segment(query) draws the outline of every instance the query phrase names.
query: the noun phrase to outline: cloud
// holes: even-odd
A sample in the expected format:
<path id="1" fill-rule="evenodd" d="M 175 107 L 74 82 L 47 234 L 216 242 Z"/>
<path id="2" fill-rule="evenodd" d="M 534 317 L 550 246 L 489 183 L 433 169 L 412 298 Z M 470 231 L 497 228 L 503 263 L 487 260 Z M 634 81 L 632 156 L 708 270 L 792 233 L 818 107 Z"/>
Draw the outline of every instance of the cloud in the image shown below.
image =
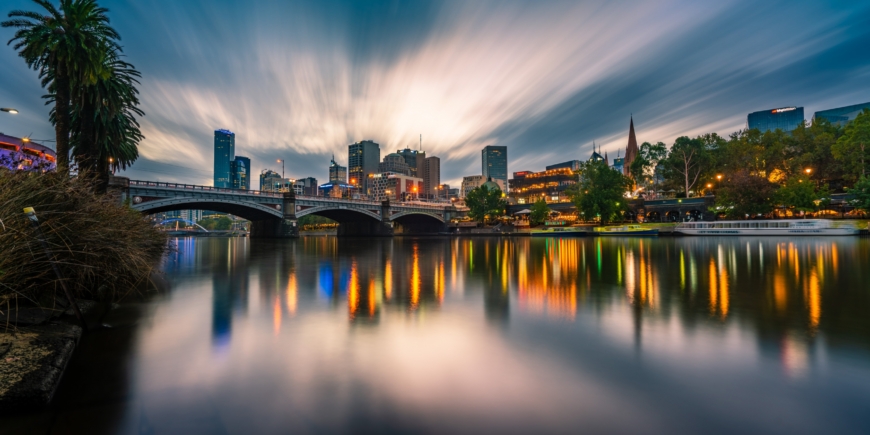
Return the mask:
<path id="1" fill-rule="evenodd" d="M 143 160 L 128 173 L 132 177 L 210 184 L 213 129 L 228 128 L 237 133 L 236 153 L 251 157 L 254 171 L 273 166 L 275 158 L 286 158 L 288 176 L 325 178 L 330 154 L 344 161 L 348 143 L 369 138 L 381 144 L 382 155 L 415 144 L 422 133 L 424 150 L 442 158 L 442 179 L 457 185 L 462 176 L 480 173 L 479 149 L 489 143 L 509 146 L 509 170 L 541 170 L 545 164 L 588 157 L 593 139 L 612 155 L 625 146 L 629 115 L 633 113 L 640 141 L 673 141 L 674 137 L 715 131 L 725 135 L 743 126 L 747 112 L 784 105 L 805 105 L 808 111 L 870 100 L 865 85 L 870 61 L 860 54 L 870 41 L 867 6 L 848 4 L 797 5 L 787 2 L 723 2 L 712 4 L 675 0 L 658 2 L 344 2 L 336 1 L 242 4 L 231 2 L 166 2 L 154 0 L 109 5 L 114 24 L 124 37 L 125 53 L 143 73 Z M 17 67 L 0 69 L 2 77 L 28 73 Z M 5 50 L 0 61 L 22 62 Z M 33 79 L 21 92 L 34 92 Z M 171 163 L 156 173 L 159 162 Z"/>

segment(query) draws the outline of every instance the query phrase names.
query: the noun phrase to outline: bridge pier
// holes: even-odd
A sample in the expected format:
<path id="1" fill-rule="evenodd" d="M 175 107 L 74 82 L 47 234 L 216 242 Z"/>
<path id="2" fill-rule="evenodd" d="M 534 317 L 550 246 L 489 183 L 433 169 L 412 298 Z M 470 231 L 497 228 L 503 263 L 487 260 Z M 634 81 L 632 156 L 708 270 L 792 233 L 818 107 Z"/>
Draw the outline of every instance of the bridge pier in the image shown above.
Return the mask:
<path id="1" fill-rule="evenodd" d="M 283 193 L 281 206 L 283 215 L 282 219 L 270 219 L 255 221 L 251 221 L 250 238 L 295 238 L 299 237 L 299 231 L 298 222 L 296 216 L 296 200 L 294 191 Z"/>

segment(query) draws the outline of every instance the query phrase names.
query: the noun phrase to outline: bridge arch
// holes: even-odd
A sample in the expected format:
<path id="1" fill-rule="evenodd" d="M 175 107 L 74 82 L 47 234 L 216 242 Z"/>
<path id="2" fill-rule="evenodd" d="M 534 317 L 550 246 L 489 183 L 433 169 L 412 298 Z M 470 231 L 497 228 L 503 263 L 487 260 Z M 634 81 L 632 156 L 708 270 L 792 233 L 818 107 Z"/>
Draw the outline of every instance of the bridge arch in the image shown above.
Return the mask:
<path id="1" fill-rule="evenodd" d="M 443 217 L 435 213 L 431 212 L 416 210 L 409 210 L 405 211 L 402 211 L 391 216 L 390 219 L 392 221 L 396 221 L 402 219 L 406 217 L 415 215 L 418 216 L 427 216 L 435 219 L 442 223 L 445 223 Z"/>
<path id="2" fill-rule="evenodd" d="M 252 202 L 223 199 L 210 199 L 177 197 L 144 202 L 139 204 L 134 204 L 132 208 L 146 214 L 153 214 L 162 212 L 184 210 L 206 210 L 232 214 L 251 221 L 256 221 L 272 219 L 279 219 L 283 217 L 282 211 L 262 204 Z"/>
<path id="3" fill-rule="evenodd" d="M 380 214 L 368 209 L 351 207 L 347 208 L 338 208 L 334 206 L 316 206 L 296 212 L 297 219 L 307 215 L 315 215 L 325 217 L 336 221 L 340 223 L 345 222 L 373 219 L 379 222 L 381 218 Z"/>

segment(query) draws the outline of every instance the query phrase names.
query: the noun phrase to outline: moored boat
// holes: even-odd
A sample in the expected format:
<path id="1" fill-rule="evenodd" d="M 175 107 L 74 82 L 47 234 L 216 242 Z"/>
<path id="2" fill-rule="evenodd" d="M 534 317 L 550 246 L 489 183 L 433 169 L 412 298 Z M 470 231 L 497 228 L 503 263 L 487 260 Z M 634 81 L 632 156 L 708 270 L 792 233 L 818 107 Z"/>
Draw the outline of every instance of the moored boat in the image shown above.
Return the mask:
<path id="1" fill-rule="evenodd" d="M 530 233 L 532 237 L 582 237 L 591 233 L 586 228 L 580 227 L 544 227 L 546 228 L 532 229 Z"/>
<path id="2" fill-rule="evenodd" d="M 859 233 L 859 229 L 850 223 L 840 222 L 836 223 L 827 219 L 803 219 L 799 220 L 777 220 L 692 222 L 680 223 L 674 230 L 685 235 L 714 236 L 752 235 L 767 236 L 786 236 L 855 235 Z"/>
<path id="3" fill-rule="evenodd" d="M 616 226 L 597 228 L 595 232 L 595 236 L 658 236 L 658 229 L 652 228 L 645 228 L 640 225 L 625 225 L 621 226 Z"/>

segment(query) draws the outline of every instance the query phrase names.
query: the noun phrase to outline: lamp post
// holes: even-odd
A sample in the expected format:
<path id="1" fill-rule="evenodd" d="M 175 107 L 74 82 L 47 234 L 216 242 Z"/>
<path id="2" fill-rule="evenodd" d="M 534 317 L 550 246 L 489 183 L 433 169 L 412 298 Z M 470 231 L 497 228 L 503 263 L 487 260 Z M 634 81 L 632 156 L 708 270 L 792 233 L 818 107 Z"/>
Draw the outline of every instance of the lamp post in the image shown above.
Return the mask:
<path id="1" fill-rule="evenodd" d="M 17 114 L 19 113 L 17 109 L 11 108 L 0 108 L 0 111 L 5 112 L 11 114 Z"/>
<path id="2" fill-rule="evenodd" d="M 283 179 L 285 175 L 284 174 L 284 159 L 277 159 L 276 162 L 278 162 L 282 163 L 282 179 Z"/>

